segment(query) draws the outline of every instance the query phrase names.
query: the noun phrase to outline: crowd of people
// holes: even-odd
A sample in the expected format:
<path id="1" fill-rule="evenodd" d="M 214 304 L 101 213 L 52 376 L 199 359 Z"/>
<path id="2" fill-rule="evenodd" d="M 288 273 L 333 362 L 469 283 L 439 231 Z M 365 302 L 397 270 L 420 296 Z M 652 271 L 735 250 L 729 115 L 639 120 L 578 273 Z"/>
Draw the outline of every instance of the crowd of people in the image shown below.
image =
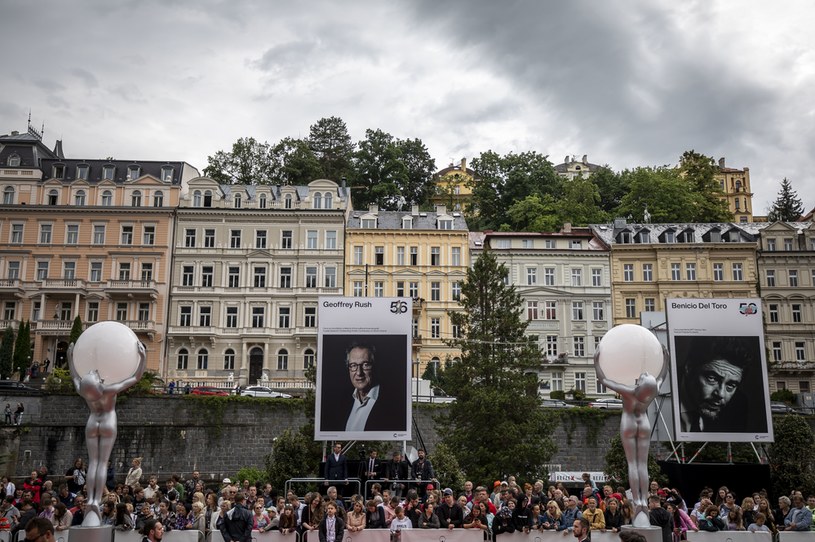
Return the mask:
<path id="1" fill-rule="evenodd" d="M 361 465 L 369 481 L 367 495 L 344 495 L 354 485 L 332 482 L 327 475 L 325 485 L 302 496 L 291 490 L 286 494 L 279 493 L 268 483 L 234 482 L 227 477 L 218 487 L 207 487 L 197 470 L 187 479 L 174 475 L 160 483 L 156 476 L 143 477 L 140 458 L 135 458 L 124 483 L 108 486 L 100 511 L 103 524 L 122 531 L 139 530 L 149 542 L 158 541 L 166 530 L 196 530 L 207 540 L 211 532 L 218 530 L 227 542 L 251 541 L 253 532 L 275 530 L 285 534 L 301 533 L 308 542 L 341 542 L 344 532 L 354 533 L 367 529 L 389 529 L 393 540 L 397 540 L 404 529 L 473 529 L 485 532 L 485 538 L 516 532 L 553 531 L 572 536 L 580 542 L 588 538 L 592 531 L 618 532 L 634 520 L 634 508 L 625 487 L 599 486 L 586 473 L 582 490 L 570 490 L 562 484 L 546 485 L 542 480 L 521 484 L 512 476 L 485 486 L 468 481 L 460 488 L 437 488 L 430 461 L 423 453 L 420 465 L 425 477 L 411 478 L 413 466 L 396 454 L 398 479 L 381 462 L 376 469 L 375 454 Z M 778 498 L 773 508 L 764 490 L 740 498 L 726 487 L 702 490 L 696 503 L 686 501 L 677 490 L 651 482 L 648 500 L 649 523 L 662 529 L 663 542 L 678 542 L 685 539 L 688 531 L 814 531 L 815 494 L 804 497 L 799 490 Z M 5 477 L 0 488 L 0 530 L 44 532 L 58 532 L 83 523 L 87 471 L 83 460 L 78 458 L 62 477 L 51 476 L 43 466 L 18 486 Z"/>

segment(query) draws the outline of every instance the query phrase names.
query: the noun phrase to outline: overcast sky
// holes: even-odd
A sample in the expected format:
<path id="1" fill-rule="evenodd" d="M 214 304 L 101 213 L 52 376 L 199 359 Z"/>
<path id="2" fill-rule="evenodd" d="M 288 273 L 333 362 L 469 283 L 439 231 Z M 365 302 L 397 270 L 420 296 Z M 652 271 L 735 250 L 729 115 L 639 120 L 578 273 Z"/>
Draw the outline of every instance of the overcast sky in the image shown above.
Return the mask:
<path id="1" fill-rule="evenodd" d="M 776 195 L 781 178 L 789 178 L 809 211 L 815 202 L 815 31 L 815 5 L 811 1 L 713 0 L 676 2 L 672 0 L 466 1 L 296 2 L 192 0 L 45 0 L 5 0 L 0 21 L 0 40 L 4 53 L 0 89 L 0 134 L 25 129 L 29 108 L 35 127 L 45 123 L 45 143 L 63 139 L 66 156 L 78 158 L 185 160 L 203 171 L 207 157 L 245 135 L 272 142 L 287 136 L 305 136 L 315 120 L 334 115 L 344 119 L 354 140 L 362 139 L 366 128 L 379 128 L 401 138 L 422 138 L 440 168 L 490 149 L 501 153 L 534 150 L 548 155 L 555 165 L 571 154 L 619 170 L 640 165 L 674 164 L 687 148 L 727 160 L 728 167 L 750 167 L 755 214 L 763 214 Z"/>

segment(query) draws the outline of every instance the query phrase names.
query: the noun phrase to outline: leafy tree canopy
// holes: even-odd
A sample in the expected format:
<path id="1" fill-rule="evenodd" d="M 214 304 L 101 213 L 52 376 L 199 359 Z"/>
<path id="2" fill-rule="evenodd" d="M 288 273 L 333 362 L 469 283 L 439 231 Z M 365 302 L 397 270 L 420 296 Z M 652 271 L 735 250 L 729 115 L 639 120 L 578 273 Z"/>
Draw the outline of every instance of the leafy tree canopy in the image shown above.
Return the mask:
<path id="1" fill-rule="evenodd" d="M 339 117 L 332 116 L 319 120 L 310 127 L 308 142 L 309 147 L 319 165 L 323 177 L 339 183 L 343 177 L 347 177 L 351 173 L 353 154 L 355 146 L 348 132 L 345 122 Z"/>
<path id="2" fill-rule="evenodd" d="M 715 176 L 718 171 L 718 167 L 713 158 L 704 155 L 691 150 L 684 152 L 680 160 L 679 169 L 685 179 L 690 185 L 690 191 L 692 195 L 692 213 L 687 222 L 725 222 L 733 220 L 733 215 L 729 209 L 727 201 L 723 198 L 724 194 Z"/>
<path id="3" fill-rule="evenodd" d="M 651 222 L 655 223 L 674 222 L 692 222 L 694 213 L 694 200 L 690 186 L 681 176 L 677 169 L 668 167 L 646 168 L 642 167 L 622 172 L 623 181 L 629 188 L 628 192 L 622 199 L 616 214 L 627 217 L 636 222 Z"/>
<path id="4" fill-rule="evenodd" d="M 232 146 L 231 151 L 219 151 L 207 158 L 209 164 L 204 169 L 203 174 L 223 184 L 275 184 L 274 175 L 269 156 L 270 146 L 266 141 L 262 143 L 251 137 L 238 139 Z"/>
<path id="5" fill-rule="evenodd" d="M 269 154 L 270 167 L 276 184 L 289 185 L 305 185 L 316 179 L 324 176 L 320 163 L 311 148 L 308 141 L 302 139 L 284 138 L 270 149 Z"/>
<path id="6" fill-rule="evenodd" d="M 798 196 L 797 192 L 793 190 L 791 182 L 786 177 L 782 181 L 776 200 L 774 201 L 768 214 L 768 219 L 770 222 L 783 221 L 797 221 L 804 212 L 804 207 L 802 201 Z"/>

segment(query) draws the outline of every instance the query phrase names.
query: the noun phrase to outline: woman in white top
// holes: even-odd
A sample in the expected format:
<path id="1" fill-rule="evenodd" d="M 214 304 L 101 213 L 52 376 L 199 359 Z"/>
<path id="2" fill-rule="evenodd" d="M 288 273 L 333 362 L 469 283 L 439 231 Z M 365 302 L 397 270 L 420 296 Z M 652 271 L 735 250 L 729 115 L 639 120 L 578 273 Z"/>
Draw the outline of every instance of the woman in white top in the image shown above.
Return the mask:
<path id="1" fill-rule="evenodd" d="M 142 475 L 142 471 L 141 466 L 142 458 L 138 457 L 132 460 L 132 466 L 128 472 L 125 482 L 125 486 L 126 485 L 132 488 L 136 486 L 140 481 Z"/>

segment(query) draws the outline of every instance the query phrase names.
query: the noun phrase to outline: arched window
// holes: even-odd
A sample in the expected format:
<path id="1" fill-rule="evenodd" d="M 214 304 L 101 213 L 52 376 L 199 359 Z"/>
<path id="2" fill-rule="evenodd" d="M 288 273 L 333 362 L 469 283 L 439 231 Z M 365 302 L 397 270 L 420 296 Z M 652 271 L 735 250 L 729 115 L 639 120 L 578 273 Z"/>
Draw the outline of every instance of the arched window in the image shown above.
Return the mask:
<path id="1" fill-rule="evenodd" d="M 188 351 L 183 347 L 177 354 L 177 370 L 186 370 L 188 367 L 188 361 L 189 355 Z"/>
<path id="2" fill-rule="evenodd" d="M 111 206 L 112 204 L 112 192 L 108 190 L 104 190 L 102 194 L 102 206 Z"/>
<path id="3" fill-rule="evenodd" d="M 78 206 L 84 206 L 85 204 L 86 198 L 86 194 L 84 190 L 78 190 L 75 194 L 75 205 Z"/>
<path id="4" fill-rule="evenodd" d="M 3 202 L 6 206 L 14 203 L 15 190 L 14 187 L 9 186 L 4 189 L 3 198 Z"/>
<path id="5" fill-rule="evenodd" d="M 156 207 L 163 207 L 163 192 L 161 191 L 156 191 L 153 195 L 153 206 Z"/>
<path id="6" fill-rule="evenodd" d="M 241 194 L 237 193 L 234 196 L 234 208 L 241 208 L 242 202 Z"/>
<path id="7" fill-rule="evenodd" d="M 198 351 L 197 358 L 197 370 L 206 370 L 208 367 L 208 351 L 203 348 Z"/>
<path id="8" fill-rule="evenodd" d="M 212 193 L 209 189 L 204 192 L 204 197 L 203 206 L 208 208 L 212 206 Z"/>
<path id="9" fill-rule="evenodd" d="M 320 193 L 315 193 L 313 199 L 313 208 L 316 209 L 320 209 L 321 207 L 322 201 L 322 197 Z"/>
<path id="10" fill-rule="evenodd" d="M 224 351 L 224 370 L 228 370 L 232 371 L 235 367 L 235 351 L 230 348 Z"/>
<path id="11" fill-rule="evenodd" d="M 309 369 L 315 367 L 315 352 L 311 349 L 306 349 L 304 353 L 304 369 Z"/>
<path id="12" fill-rule="evenodd" d="M 324 196 L 324 208 L 328 209 L 332 209 L 333 203 L 332 195 L 330 192 L 326 192 Z"/>
<path id="13" fill-rule="evenodd" d="M 735 183 L 735 191 L 740 193 L 742 184 L 740 180 L 737 180 Z"/>
<path id="14" fill-rule="evenodd" d="M 19 167 L 21 163 L 21 159 L 19 155 L 15 154 L 13 154 L 8 157 L 7 162 L 7 166 L 10 167 Z"/>
<path id="15" fill-rule="evenodd" d="M 48 196 L 48 205 L 57 205 L 58 203 L 58 195 L 59 195 L 58 191 L 59 190 L 53 189 L 49 191 Z"/>
<path id="16" fill-rule="evenodd" d="M 285 205 L 283 206 L 287 209 L 291 209 L 292 207 L 292 196 L 291 194 L 287 194 L 284 199 Z"/>
<path id="17" fill-rule="evenodd" d="M 265 194 L 261 194 L 259 197 L 259 208 L 264 209 L 268 208 L 267 207 L 267 198 Z"/>
<path id="18" fill-rule="evenodd" d="M 193 206 L 196 207 L 201 207 L 202 205 L 202 195 L 200 191 L 196 189 L 193 194 Z"/>
<path id="19" fill-rule="evenodd" d="M 134 207 L 140 207 L 141 205 L 142 195 L 140 191 L 135 191 L 132 193 L 131 200 L 131 206 Z"/>
<path id="20" fill-rule="evenodd" d="M 277 370 L 288 370 L 288 352 L 286 349 L 282 349 L 278 352 L 277 359 Z"/>

